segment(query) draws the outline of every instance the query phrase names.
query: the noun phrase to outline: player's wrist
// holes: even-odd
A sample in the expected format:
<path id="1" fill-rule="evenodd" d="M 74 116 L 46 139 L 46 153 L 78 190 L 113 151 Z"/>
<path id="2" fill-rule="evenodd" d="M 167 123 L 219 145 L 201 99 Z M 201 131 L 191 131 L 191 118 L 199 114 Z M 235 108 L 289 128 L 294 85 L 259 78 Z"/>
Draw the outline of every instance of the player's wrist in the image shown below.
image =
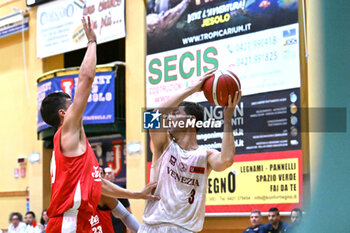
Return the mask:
<path id="1" fill-rule="evenodd" d="M 184 93 L 188 94 L 188 96 L 196 92 L 202 91 L 200 90 L 196 90 L 196 86 L 190 86 L 186 88 L 184 92 Z"/>
<path id="2" fill-rule="evenodd" d="M 97 43 L 96 39 L 90 39 L 87 44 L 89 46 L 91 44 L 97 44 Z"/>
<path id="3" fill-rule="evenodd" d="M 136 192 L 132 191 L 131 194 L 132 198 L 135 199 L 142 199 L 142 193 L 140 192 Z"/>
<path id="4" fill-rule="evenodd" d="M 234 114 L 230 115 L 232 114 L 228 115 L 224 114 L 224 123 L 231 123 L 233 115 Z"/>

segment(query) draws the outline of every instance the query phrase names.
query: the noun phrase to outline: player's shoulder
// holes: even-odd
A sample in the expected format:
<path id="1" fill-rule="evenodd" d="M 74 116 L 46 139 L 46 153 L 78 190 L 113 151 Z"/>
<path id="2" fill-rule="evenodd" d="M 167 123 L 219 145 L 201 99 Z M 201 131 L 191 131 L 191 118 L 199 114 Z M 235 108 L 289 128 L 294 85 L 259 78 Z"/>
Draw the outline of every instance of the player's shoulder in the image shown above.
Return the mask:
<path id="1" fill-rule="evenodd" d="M 206 149 L 207 156 L 210 156 L 211 155 L 220 153 L 218 150 L 214 149 Z"/>

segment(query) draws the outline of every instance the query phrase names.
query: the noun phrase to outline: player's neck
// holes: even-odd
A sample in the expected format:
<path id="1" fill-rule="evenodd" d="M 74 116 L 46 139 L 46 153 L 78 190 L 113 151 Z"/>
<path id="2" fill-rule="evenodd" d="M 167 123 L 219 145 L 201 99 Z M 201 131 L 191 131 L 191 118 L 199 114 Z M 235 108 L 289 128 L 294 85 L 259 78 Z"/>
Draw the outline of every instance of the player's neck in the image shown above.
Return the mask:
<path id="1" fill-rule="evenodd" d="M 175 139 L 175 141 L 182 149 L 190 151 L 191 150 L 196 150 L 198 147 L 198 145 L 196 137 L 196 133 L 194 132 L 188 132 L 184 134 L 173 135 Z"/>

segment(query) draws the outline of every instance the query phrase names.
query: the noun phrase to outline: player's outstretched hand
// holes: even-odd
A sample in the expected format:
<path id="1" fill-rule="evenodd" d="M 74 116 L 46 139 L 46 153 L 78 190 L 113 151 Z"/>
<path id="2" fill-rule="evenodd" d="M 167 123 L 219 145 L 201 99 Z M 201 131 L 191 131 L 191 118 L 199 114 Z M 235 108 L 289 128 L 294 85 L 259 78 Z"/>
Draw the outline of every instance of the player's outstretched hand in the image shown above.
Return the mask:
<path id="1" fill-rule="evenodd" d="M 224 120 L 230 121 L 230 123 L 233 116 L 234 110 L 239 101 L 240 101 L 242 92 L 241 91 L 237 91 L 234 96 L 233 100 L 231 95 L 229 95 L 228 100 L 228 104 L 224 109 Z"/>
<path id="2" fill-rule="evenodd" d="M 87 16 L 87 21 L 84 16 L 82 19 L 82 23 L 84 28 L 85 34 L 89 42 L 90 41 L 96 41 L 96 35 L 92 28 L 90 18 L 91 17 Z"/>
<path id="3" fill-rule="evenodd" d="M 157 184 L 157 182 L 152 182 L 154 183 L 150 183 L 145 186 L 139 193 L 139 198 L 141 199 L 145 199 L 160 200 L 160 197 L 152 194 L 153 190 L 156 188 Z"/>
<path id="4" fill-rule="evenodd" d="M 201 77 L 200 78 L 197 82 L 192 85 L 192 89 L 196 92 L 199 92 L 203 90 L 203 86 L 205 81 L 212 76 L 212 75 L 216 70 L 217 69 L 212 69 L 214 70 L 211 70 L 207 72 Z"/>

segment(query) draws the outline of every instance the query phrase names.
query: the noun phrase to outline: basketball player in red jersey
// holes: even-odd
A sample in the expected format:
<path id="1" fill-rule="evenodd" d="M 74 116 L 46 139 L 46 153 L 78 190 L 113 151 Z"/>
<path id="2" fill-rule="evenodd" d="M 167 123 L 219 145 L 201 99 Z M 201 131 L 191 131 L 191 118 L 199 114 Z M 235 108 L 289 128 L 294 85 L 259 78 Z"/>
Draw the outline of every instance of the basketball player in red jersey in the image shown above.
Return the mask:
<path id="1" fill-rule="evenodd" d="M 235 108 L 241 97 L 241 92 L 236 92 L 234 96 L 229 96 L 228 106 L 224 108 L 224 129 L 222 141 L 221 152 L 214 150 L 209 150 L 198 146 L 197 141 L 197 128 L 191 127 L 187 127 L 180 128 L 181 123 L 185 123 L 189 119 L 197 121 L 204 121 L 204 108 L 198 104 L 190 102 L 182 102 L 188 97 L 196 92 L 202 91 L 205 80 L 212 76 L 213 71 L 207 73 L 194 85 L 171 97 L 166 101 L 160 105 L 155 114 L 169 114 L 167 117 L 168 122 L 172 122 L 170 129 L 149 130 L 153 149 L 153 154 L 151 172 L 151 181 L 157 181 L 158 184 L 154 193 L 160 196 L 161 200 L 148 200 L 145 209 L 143 217 L 143 222 L 139 229 L 138 233 L 155 233 L 159 232 L 176 233 L 189 233 L 202 231 L 205 215 L 205 205 L 207 178 L 212 170 L 219 171 L 223 171 L 233 165 L 235 151 L 235 145 L 232 127 L 232 119 Z"/>
<path id="2" fill-rule="evenodd" d="M 95 74 L 96 60 L 96 36 L 91 26 L 90 18 L 88 16 L 88 20 L 82 19 L 83 26 L 88 40 L 88 48 L 79 71 L 79 76 L 74 98 L 74 103 L 68 94 L 61 92 L 49 94 L 43 101 L 40 109 L 43 120 L 57 130 L 54 137 L 54 145 L 53 154 L 51 162 L 51 185 L 52 191 L 50 205 L 47 212 L 50 219 L 45 233 L 56 233 L 91 232 L 91 226 L 90 221 L 92 216 L 95 212 L 100 199 L 101 194 L 107 196 L 114 198 L 128 198 L 157 199 L 158 197 L 151 195 L 151 191 L 156 187 L 155 183 L 147 185 L 141 192 L 133 192 L 122 188 L 108 181 L 101 178 L 100 171 L 97 160 L 85 134 L 82 122 L 82 116 L 87 104 Z"/>

